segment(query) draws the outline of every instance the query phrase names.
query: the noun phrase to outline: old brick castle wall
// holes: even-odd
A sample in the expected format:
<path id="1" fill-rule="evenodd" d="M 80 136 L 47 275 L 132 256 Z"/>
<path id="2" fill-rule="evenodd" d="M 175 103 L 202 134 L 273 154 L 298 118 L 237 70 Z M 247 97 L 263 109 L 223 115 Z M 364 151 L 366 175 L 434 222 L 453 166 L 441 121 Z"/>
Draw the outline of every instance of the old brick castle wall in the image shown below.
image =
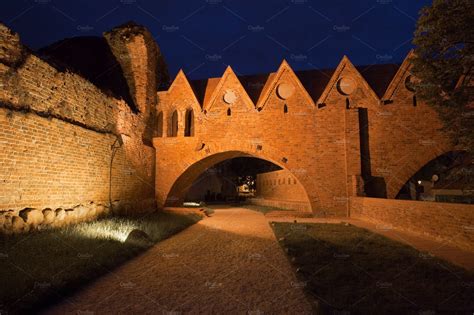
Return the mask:
<path id="1" fill-rule="evenodd" d="M 257 195 L 250 200 L 254 204 L 276 207 L 277 208 L 297 210 L 310 212 L 311 210 L 309 202 L 307 198 L 307 194 L 304 188 L 292 174 L 286 169 L 258 174 L 256 183 L 257 191 Z"/>
<path id="2" fill-rule="evenodd" d="M 240 156 L 257 157 L 271 162 L 289 171 L 305 188 L 311 209 L 316 216 L 350 216 L 350 197 L 368 195 L 373 197 L 394 198 L 405 182 L 427 163 L 441 154 L 455 149 L 440 129 L 441 123 L 435 111 L 418 100 L 406 82 L 410 80 L 410 54 L 388 79 L 386 73 L 374 73 L 370 68 L 358 69 L 345 56 L 336 69 L 325 74 L 326 78 L 303 85 L 304 75 L 295 73 L 285 60 L 276 72 L 261 77 L 260 81 L 237 76 L 229 66 L 222 77 L 197 82 L 188 80 L 181 70 L 169 89 L 158 93 L 157 113 L 162 119 L 158 127 L 160 136 L 153 139 L 156 150 L 156 197 L 159 205 L 180 204 L 188 187 L 205 169 L 225 159 Z M 259 85 L 257 93 L 251 88 Z M 192 128 L 192 135 L 185 131 Z"/>
<path id="3" fill-rule="evenodd" d="M 19 229 L 27 229 L 46 221 L 42 218 L 29 222 L 26 215 L 31 212 L 37 217 L 42 213 L 48 213 L 49 218 L 57 216 L 58 221 L 76 221 L 95 217 L 100 213 L 110 211 L 110 200 L 115 205 L 114 210 L 134 212 L 146 210 L 154 207 L 154 149 L 142 142 L 150 110 L 134 113 L 124 101 L 106 95 L 98 88 L 78 75 L 70 72 L 60 72 L 22 46 L 17 35 L 4 26 L 0 25 L 0 123 L 0 180 L 2 188 L 0 192 L 0 208 L 5 227 L 11 227 L 14 216 L 21 215 L 27 222 L 24 226 L 16 220 Z M 119 139 L 124 143 L 121 147 Z"/>
<path id="4" fill-rule="evenodd" d="M 352 217 L 376 223 L 379 229 L 390 229 L 394 228 L 403 230 L 436 239 L 445 243 L 474 251 L 474 205 L 404 200 L 383 199 L 379 198 L 355 197 L 351 197 L 351 215 Z"/>
<path id="5" fill-rule="evenodd" d="M 166 65 L 152 34 L 143 27 L 129 23 L 105 33 L 103 38 L 96 38 L 95 42 L 112 61 L 99 75 L 112 71 L 113 77 L 102 80 L 90 78 L 75 68 L 60 68 L 58 60 L 50 59 L 23 46 L 18 35 L 0 23 L 0 228 L 7 231 L 27 231 L 43 225 L 56 225 L 94 218 L 111 210 L 131 213 L 181 204 L 194 181 L 206 170 L 220 162 L 237 157 L 256 157 L 280 166 L 281 171 L 260 175 L 258 180 L 262 193 L 260 200 L 274 206 L 310 211 L 315 216 L 352 216 L 380 222 L 389 222 L 396 226 L 442 239 L 465 226 L 472 226 L 473 213 L 467 205 L 446 205 L 449 215 L 429 203 L 392 201 L 409 178 L 430 161 L 447 152 L 457 150 L 442 131 L 439 117 L 431 107 L 417 99 L 411 87 L 410 54 L 401 65 L 375 65 L 357 68 L 344 56 L 336 69 L 295 72 L 285 60 L 274 73 L 251 76 L 237 76 L 229 65 L 221 77 L 190 81 L 181 70 L 169 87 Z M 465 247 L 473 239 L 465 228 L 458 244 Z M 104 86 L 113 80 L 118 86 Z M 425 218 L 424 225 L 415 224 Z"/>

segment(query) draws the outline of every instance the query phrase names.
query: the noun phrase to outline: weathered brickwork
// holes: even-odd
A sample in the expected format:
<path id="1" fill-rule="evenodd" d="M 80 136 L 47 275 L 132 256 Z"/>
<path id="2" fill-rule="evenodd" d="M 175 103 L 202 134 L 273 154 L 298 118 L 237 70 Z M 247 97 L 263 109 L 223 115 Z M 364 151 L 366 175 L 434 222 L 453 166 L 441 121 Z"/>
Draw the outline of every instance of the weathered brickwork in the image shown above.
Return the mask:
<path id="1" fill-rule="evenodd" d="M 204 170 L 216 163 L 231 157 L 244 156 L 252 156 L 264 159 L 290 171 L 306 189 L 313 210 L 320 215 L 347 215 L 347 194 L 345 184 L 340 185 L 346 181 L 345 128 L 346 115 L 353 111 L 338 107 L 328 107 L 323 110 L 318 110 L 288 64 L 284 62 L 277 73 L 264 89 L 257 107 L 250 99 L 230 66 L 215 87 L 210 96 L 206 95 L 202 109 L 184 73 L 180 72 L 168 91 L 158 93 L 159 103 L 157 111 L 163 113 L 164 120 L 163 125 L 165 137 L 154 138 L 154 145 L 157 151 L 156 170 L 156 192 L 158 204 L 163 205 L 167 200 L 179 202 L 183 199 L 186 187 Z M 275 94 L 275 90 L 280 82 L 289 82 L 296 87 L 293 94 L 285 101 L 278 98 Z M 186 109 L 192 109 L 194 114 L 194 137 L 184 137 Z M 178 110 L 178 137 L 168 137 L 173 111 Z M 229 106 L 224 102 L 223 97 L 226 91 L 233 91 L 237 96 L 235 103 Z M 283 111 L 286 102 L 289 112 Z M 335 169 L 344 171 L 334 173 Z M 227 109 L 232 110 L 228 116 Z"/>
<path id="2" fill-rule="evenodd" d="M 159 205 L 178 203 L 182 201 L 185 191 L 200 172 L 230 156 L 252 156 L 268 160 L 291 172 L 305 190 L 314 215 L 331 216 L 346 216 L 350 214 L 349 197 L 367 195 L 393 199 L 405 182 L 424 165 L 441 154 L 455 149 L 440 130 L 441 124 L 435 111 L 422 102 L 414 102 L 414 94 L 406 85 L 410 64 L 409 55 L 391 81 L 381 88 L 374 89 L 369 85 L 360 71 L 345 56 L 323 87 L 319 86 L 320 93 L 306 89 L 287 63 L 283 62 L 278 71 L 267 76 L 259 95 L 252 100 L 240 80 L 229 66 L 221 78 L 212 78 L 206 81 L 201 92 L 194 82 L 189 82 L 183 72 L 179 73 L 168 91 L 158 93 L 158 112 L 162 113 L 163 121 L 158 127 L 163 130 L 162 137 L 154 137 L 154 145 L 157 150 L 156 165 L 156 196 Z M 186 123 L 186 111 L 193 111 L 193 136 L 185 137 Z M 175 110 L 177 114 L 177 129 L 173 122 Z"/>
<path id="3" fill-rule="evenodd" d="M 395 228 L 404 230 L 432 238 L 463 248 L 474 251 L 474 205 L 444 203 L 386 199 L 361 197 L 351 197 L 351 216 L 355 218 L 371 221 L 377 224 L 380 229 L 388 229 Z"/>
<path id="4" fill-rule="evenodd" d="M 286 169 L 276 171 L 258 174 L 256 183 L 257 189 L 257 196 L 250 201 L 255 204 L 275 207 L 284 209 L 288 209 L 311 212 L 311 208 L 304 188 L 296 178 Z"/>
<path id="5" fill-rule="evenodd" d="M 0 59 L 0 174 L 0 209 L 4 215 L 15 216 L 24 208 L 49 209 L 59 213 L 62 209 L 69 213 L 78 206 L 95 212 L 98 205 L 102 212 L 110 211 L 110 201 L 114 202 L 115 210 L 132 211 L 146 210 L 153 206 L 154 186 L 154 148 L 143 144 L 142 138 L 147 126 L 147 118 L 144 113 L 135 114 L 125 102 L 106 95 L 90 82 L 73 73 L 59 71 L 31 53 L 19 43 L 11 44 L 12 33 L 8 28 L 0 26 L 0 46 L 3 50 Z M 90 217 L 85 209 L 81 212 L 85 220 Z M 156 105 L 149 103 L 151 109 Z"/>
<path id="6" fill-rule="evenodd" d="M 308 85 L 308 75 L 294 72 L 285 60 L 273 74 L 258 76 L 259 80 L 237 77 L 230 66 L 221 77 L 190 83 L 181 70 L 167 91 L 161 91 L 168 78 L 165 64 L 152 35 L 141 26 L 127 24 L 105 33 L 104 44 L 119 66 L 132 103 L 114 97 L 78 74 L 59 70 L 21 45 L 19 36 L 0 23 L 0 228 L 10 231 L 26 231 L 41 225 L 59 225 L 94 218 L 113 209 L 132 213 L 149 208 L 181 204 L 194 180 L 208 168 L 222 161 L 237 157 L 254 157 L 264 159 L 281 167 L 286 179 L 292 178 L 294 184 L 263 191 L 264 200 L 280 200 L 274 206 L 290 207 L 289 202 L 318 216 L 357 216 L 390 223 L 411 230 L 443 238 L 463 226 L 459 247 L 471 242 L 472 212 L 469 205 L 440 206 L 453 211 L 452 217 L 430 208 L 430 203 L 397 201 L 362 197 L 394 198 L 404 183 L 429 161 L 442 154 L 456 149 L 440 129 L 441 123 L 435 111 L 418 99 L 406 83 L 410 75 L 410 55 L 390 78 L 373 78 L 369 67 L 355 67 L 346 56 L 335 70 L 320 71 L 317 80 Z M 424 217 L 429 217 L 429 224 L 419 225 Z"/>
<path id="7" fill-rule="evenodd" d="M 156 89 L 165 84 L 169 81 L 167 68 L 163 61 L 159 48 L 153 38 L 153 36 L 145 27 L 130 23 L 121 26 L 117 27 L 110 31 L 105 33 L 104 35 L 110 46 L 113 53 L 124 71 L 124 74 L 136 105 L 141 112 L 145 114 L 149 114 L 150 108 L 149 104 L 156 104 Z"/>

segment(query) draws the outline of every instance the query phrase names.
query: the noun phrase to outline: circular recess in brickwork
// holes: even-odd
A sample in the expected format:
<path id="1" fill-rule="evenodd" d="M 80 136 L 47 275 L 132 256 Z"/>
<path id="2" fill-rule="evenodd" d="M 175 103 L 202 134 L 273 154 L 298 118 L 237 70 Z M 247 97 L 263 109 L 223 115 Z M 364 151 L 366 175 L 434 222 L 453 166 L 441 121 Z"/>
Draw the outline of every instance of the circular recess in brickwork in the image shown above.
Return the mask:
<path id="1" fill-rule="evenodd" d="M 279 98 L 283 99 L 287 99 L 294 93 L 294 89 L 295 89 L 293 85 L 288 83 L 282 83 L 277 86 L 277 94 Z"/>
<path id="2" fill-rule="evenodd" d="M 237 96 L 235 92 L 231 90 L 226 90 L 223 97 L 224 102 L 228 104 L 233 104 L 237 100 Z"/>
<path id="3" fill-rule="evenodd" d="M 343 77 L 339 79 L 337 83 L 337 88 L 339 92 L 340 93 L 344 95 L 349 95 L 353 93 L 355 91 L 356 87 L 356 82 L 350 77 Z"/>
<path id="4" fill-rule="evenodd" d="M 410 75 L 408 75 L 405 80 L 405 86 L 408 91 L 415 92 L 415 87 L 412 76 Z"/>

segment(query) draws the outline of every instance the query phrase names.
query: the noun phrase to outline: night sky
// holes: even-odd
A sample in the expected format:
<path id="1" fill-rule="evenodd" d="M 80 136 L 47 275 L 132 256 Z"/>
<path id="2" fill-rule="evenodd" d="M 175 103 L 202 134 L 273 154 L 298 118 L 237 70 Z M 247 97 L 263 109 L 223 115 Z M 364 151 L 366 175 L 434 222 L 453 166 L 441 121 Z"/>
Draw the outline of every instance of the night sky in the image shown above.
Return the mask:
<path id="1" fill-rule="evenodd" d="M 411 41 L 419 11 L 423 6 L 431 4 L 429 0 L 226 0 L 160 0 L 156 1 L 126 0 L 2 0 L 0 4 L 0 20 L 19 33 L 24 44 L 35 50 L 64 38 L 79 36 L 97 36 L 113 27 L 131 20 L 147 27 L 154 35 L 164 55 L 173 78 L 181 67 L 191 79 L 220 76 L 227 65 L 231 65 L 238 75 L 272 72 L 277 69 L 282 59 L 286 59 L 295 70 L 335 67 L 345 53 L 356 66 L 378 63 L 400 63 L 412 47 Z"/>

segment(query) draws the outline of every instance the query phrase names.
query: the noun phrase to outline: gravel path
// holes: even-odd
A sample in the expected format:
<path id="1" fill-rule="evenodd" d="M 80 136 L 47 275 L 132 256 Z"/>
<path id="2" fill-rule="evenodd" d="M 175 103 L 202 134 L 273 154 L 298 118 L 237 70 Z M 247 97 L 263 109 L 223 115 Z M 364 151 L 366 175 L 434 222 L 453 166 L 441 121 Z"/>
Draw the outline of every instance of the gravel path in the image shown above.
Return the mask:
<path id="1" fill-rule="evenodd" d="M 204 219 L 186 230 L 158 244 L 139 257 L 125 264 L 112 273 L 99 279 L 76 295 L 47 311 L 50 314 L 78 313 L 115 314 L 210 314 L 311 314 L 311 306 L 303 292 L 303 283 L 298 282 L 287 258 L 278 243 L 264 215 L 260 213 L 240 208 L 229 209 L 216 209 L 212 217 Z"/>

